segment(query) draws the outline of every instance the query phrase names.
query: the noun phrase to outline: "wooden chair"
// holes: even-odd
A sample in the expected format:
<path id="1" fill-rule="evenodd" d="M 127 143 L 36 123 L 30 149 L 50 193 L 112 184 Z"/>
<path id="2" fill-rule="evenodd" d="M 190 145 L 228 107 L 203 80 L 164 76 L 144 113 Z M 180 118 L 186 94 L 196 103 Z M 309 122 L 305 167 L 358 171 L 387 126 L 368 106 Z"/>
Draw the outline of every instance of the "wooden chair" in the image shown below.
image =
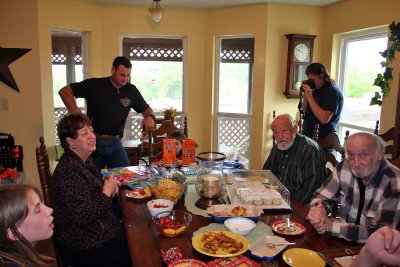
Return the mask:
<path id="1" fill-rule="evenodd" d="M 40 179 L 44 202 L 47 206 L 52 207 L 51 203 L 50 190 L 51 185 L 52 181 L 52 175 L 50 170 L 50 166 L 48 154 L 46 148 L 43 137 L 39 138 L 40 145 L 36 149 L 36 157 L 38 170 Z M 54 250 L 57 263 L 58 267 L 64 267 L 68 266 L 61 258 L 56 244 L 54 234 L 52 238 L 52 243 Z"/>
<path id="2" fill-rule="evenodd" d="M 163 147 L 163 143 L 162 139 L 166 137 L 173 132 L 178 131 L 182 131 L 188 139 L 188 133 L 187 118 L 185 115 L 184 120 L 184 126 L 183 131 L 176 126 L 172 120 L 164 120 L 158 128 L 152 132 L 148 132 L 148 142 L 142 142 L 142 154 L 146 154 L 146 150 L 148 155 L 149 165 L 162 151 Z"/>
<path id="3" fill-rule="evenodd" d="M 379 134 L 379 119 L 378 121 L 377 119 L 374 133 L 382 138 L 386 145 L 385 148 L 385 155 L 389 161 L 393 163 L 397 163 L 396 167 L 399 167 L 400 159 L 399 160 L 400 154 L 400 149 L 399 145 L 400 137 L 399 129 L 396 129 L 396 127 L 392 127 L 387 131 L 385 133 Z"/>
<path id="4" fill-rule="evenodd" d="M 272 121 L 276 118 L 276 114 L 275 110 L 273 110 L 272 117 Z M 273 147 L 276 143 L 275 137 L 273 133 L 272 135 L 272 136 L 273 145 L 272 143 Z"/>
<path id="5" fill-rule="evenodd" d="M 327 162 L 331 163 L 334 168 L 339 162 L 336 157 L 335 152 L 339 152 L 341 154 L 341 158 L 344 159 L 345 155 L 344 148 L 340 143 L 339 138 L 336 132 L 332 132 L 327 136 L 323 139 L 319 139 L 319 124 L 315 124 L 313 135 L 313 139 L 318 142 L 321 148 L 325 151 L 325 155 Z M 347 139 L 349 133 L 347 130 L 345 139 Z"/>
<path id="6" fill-rule="evenodd" d="M 44 202 L 46 205 L 51 207 L 50 188 L 50 184 L 52 179 L 52 175 L 50 169 L 50 165 L 48 155 L 44 141 L 44 140 L 43 136 L 39 138 L 40 146 L 36 147 L 36 157 L 38 170 L 41 184 Z"/>

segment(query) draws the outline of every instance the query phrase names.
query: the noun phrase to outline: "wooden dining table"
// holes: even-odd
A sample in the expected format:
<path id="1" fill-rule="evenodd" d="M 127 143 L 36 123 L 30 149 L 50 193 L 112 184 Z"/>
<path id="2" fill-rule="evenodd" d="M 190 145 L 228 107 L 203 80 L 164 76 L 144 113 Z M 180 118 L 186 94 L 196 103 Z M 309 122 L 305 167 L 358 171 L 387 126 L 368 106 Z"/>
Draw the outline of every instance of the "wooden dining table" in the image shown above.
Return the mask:
<path id="1" fill-rule="evenodd" d="M 161 250 L 165 251 L 173 247 L 178 247 L 182 253 L 184 258 L 192 258 L 200 260 L 204 262 L 208 262 L 216 258 L 201 254 L 192 247 L 192 234 L 200 228 L 208 225 L 213 222 L 212 218 L 196 215 L 192 215 L 192 220 L 188 229 L 183 235 L 174 238 L 166 237 L 160 234 L 153 224 L 150 213 L 147 208 L 147 203 L 150 199 L 133 199 L 126 197 L 125 188 L 121 188 L 119 196 L 119 201 L 122 213 L 124 227 L 128 243 L 133 266 L 140 267 L 163 267 L 168 266 L 162 261 Z M 283 236 L 290 242 L 296 242 L 289 248 L 304 248 L 316 251 L 322 251 L 336 249 L 341 249 L 360 246 L 359 244 L 334 237 L 327 234 L 319 235 L 305 218 L 309 208 L 295 200 L 291 200 L 291 210 L 279 211 L 266 211 L 262 214 L 261 219 L 264 223 L 270 226 L 274 221 L 283 220 L 289 216 L 291 220 L 300 223 L 306 227 L 306 232 L 298 236 Z M 184 197 L 181 197 L 174 209 L 187 211 L 184 204 Z M 280 266 L 288 266 L 280 256 L 278 260 Z M 250 258 L 251 256 L 249 250 L 243 254 Z"/>

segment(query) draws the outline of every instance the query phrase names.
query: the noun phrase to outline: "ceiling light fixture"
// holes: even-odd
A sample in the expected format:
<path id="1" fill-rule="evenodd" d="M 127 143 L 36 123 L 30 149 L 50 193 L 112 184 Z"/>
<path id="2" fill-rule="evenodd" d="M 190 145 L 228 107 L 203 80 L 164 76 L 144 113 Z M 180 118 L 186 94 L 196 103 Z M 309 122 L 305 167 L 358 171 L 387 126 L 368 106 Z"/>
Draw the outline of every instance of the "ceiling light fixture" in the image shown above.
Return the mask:
<path id="1" fill-rule="evenodd" d="M 153 6 L 148 9 L 151 14 L 151 15 L 153 22 L 158 23 L 161 21 L 163 14 L 163 13 L 165 9 L 161 7 L 159 2 L 162 0 L 153 0 Z"/>

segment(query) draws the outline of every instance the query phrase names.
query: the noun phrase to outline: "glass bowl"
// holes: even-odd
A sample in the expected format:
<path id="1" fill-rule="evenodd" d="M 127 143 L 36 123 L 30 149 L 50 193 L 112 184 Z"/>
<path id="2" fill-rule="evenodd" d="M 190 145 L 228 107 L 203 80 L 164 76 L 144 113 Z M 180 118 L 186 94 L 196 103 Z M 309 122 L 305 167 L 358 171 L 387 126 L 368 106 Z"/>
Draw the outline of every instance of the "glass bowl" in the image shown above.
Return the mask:
<path id="1" fill-rule="evenodd" d="M 155 199 L 166 199 L 172 201 L 176 205 L 178 201 L 182 196 L 186 189 L 187 185 L 186 178 L 178 176 L 180 177 L 173 177 L 170 179 L 166 179 L 161 177 L 157 177 L 151 178 L 147 181 L 147 183 Z"/>
<path id="2" fill-rule="evenodd" d="M 192 219 L 192 215 L 188 212 L 177 210 L 173 210 L 169 211 L 166 211 L 155 214 L 152 219 L 154 224 L 159 232 L 163 235 L 169 237 L 175 237 L 180 235 L 184 233 L 188 228 Z"/>

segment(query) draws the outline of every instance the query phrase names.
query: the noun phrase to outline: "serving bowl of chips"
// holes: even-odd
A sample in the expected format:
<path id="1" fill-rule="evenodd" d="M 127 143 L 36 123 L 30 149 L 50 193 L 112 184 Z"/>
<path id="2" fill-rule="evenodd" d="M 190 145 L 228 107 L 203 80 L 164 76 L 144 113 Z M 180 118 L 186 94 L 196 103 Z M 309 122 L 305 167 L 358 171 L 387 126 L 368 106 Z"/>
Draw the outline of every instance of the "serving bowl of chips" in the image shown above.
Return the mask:
<path id="1" fill-rule="evenodd" d="M 150 188 L 152 194 L 155 199 L 166 199 L 172 201 L 176 205 L 178 201 L 182 196 L 187 187 L 187 183 L 186 178 L 178 176 L 180 177 L 173 177 L 168 179 L 160 177 L 155 177 L 148 180 L 147 183 Z"/>

